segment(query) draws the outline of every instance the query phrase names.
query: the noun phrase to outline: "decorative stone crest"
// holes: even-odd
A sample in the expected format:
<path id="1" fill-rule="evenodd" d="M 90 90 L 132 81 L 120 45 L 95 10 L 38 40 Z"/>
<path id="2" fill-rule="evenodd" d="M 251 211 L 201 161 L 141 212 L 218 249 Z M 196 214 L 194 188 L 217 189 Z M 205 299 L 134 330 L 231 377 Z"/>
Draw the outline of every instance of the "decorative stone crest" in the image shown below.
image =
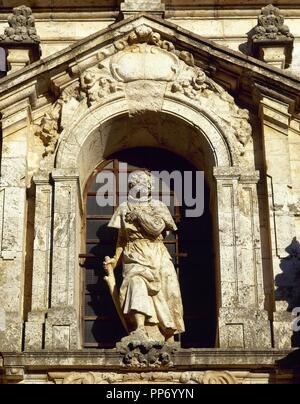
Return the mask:
<path id="1" fill-rule="evenodd" d="M 170 82 L 174 80 L 179 70 L 179 60 L 176 55 L 162 49 L 144 44 L 136 45 L 127 51 L 120 52 L 112 58 L 111 69 L 113 76 L 117 78 L 120 81 L 125 83 L 140 80 L 148 80 Z"/>
<path id="2" fill-rule="evenodd" d="M 99 373 L 95 372 L 77 373 L 76 372 L 61 374 L 50 373 L 49 376 L 50 380 L 54 380 L 54 382 L 68 385 L 69 384 L 91 384 L 119 384 L 142 383 L 152 383 L 187 384 L 200 384 L 205 385 L 214 384 L 227 385 L 234 384 L 232 385 L 239 384 L 238 380 L 232 373 L 224 371 L 208 371 L 206 372 L 158 372 L 136 373 Z"/>
<path id="3" fill-rule="evenodd" d="M 168 344 L 162 341 L 156 342 L 130 335 L 130 336 L 123 338 L 122 341 L 117 344 L 117 350 L 123 357 L 123 365 L 127 367 L 138 368 L 152 368 L 173 367 L 172 356 L 176 351 L 178 347 L 174 344 Z"/>
<path id="4" fill-rule="evenodd" d="M 258 18 L 258 25 L 255 29 L 255 33 L 252 39 L 259 40 L 281 40 L 289 38 L 294 38 L 290 31 L 289 27 L 284 24 L 284 18 L 279 9 L 271 4 L 261 9 L 261 14 Z"/>
<path id="5" fill-rule="evenodd" d="M 13 14 L 9 16 L 8 21 L 9 27 L 5 29 L 4 34 L 0 36 L 0 41 L 13 42 L 20 42 L 39 43 L 40 39 L 37 33 L 35 26 L 35 19 L 30 8 L 25 6 L 21 6 L 13 9 Z"/>

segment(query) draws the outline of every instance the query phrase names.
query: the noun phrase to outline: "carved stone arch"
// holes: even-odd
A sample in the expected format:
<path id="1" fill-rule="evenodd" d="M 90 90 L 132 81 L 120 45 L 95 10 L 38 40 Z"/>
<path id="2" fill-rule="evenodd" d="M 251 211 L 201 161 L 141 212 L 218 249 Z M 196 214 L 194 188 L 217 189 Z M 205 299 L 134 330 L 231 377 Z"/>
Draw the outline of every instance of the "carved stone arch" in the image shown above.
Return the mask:
<path id="1" fill-rule="evenodd" d="M 100 163 L 101 159 L 123 148 L 145 146 L 145 137 L 140 139 L 136 137 L 134 143 L 130 138 L 129 127 L 124 126 L 124 136 L 119 142 L 113 141 L 108 136 L 116 137 L 116 133 L 110 133 L 114 130 L 107 130 L 108 126 L 114 125 L 114 121 L 122 119 L 136 121 L 140 116 L 129 118 L 128 101 L 123 97 L 108 101 L 106 104 L 95 105 L 91 108 L 81 117 L 62 133 L 62 137 L 56 154 L 55 169 L 74 169 L 79 171 L 81 185 L 85 182 L 91 171 Z M 174 142 L 169 144 L 166 136 L 162 139 L 153 139 L 152 146 L 166 148 L 191 160 L 200 169 L 199 160 L 201 151 L 208 156 L 210 167 L 230 167 L 238 163 L 237 156 L 233 154 L 223 131 L 220 127 L 218 122 L 210 113 L 203 108 L 185 103 L 181 97 L 165 98 L 161 111 L 146 111 L 145 114 L 149 113 L 153 116 L 174 119 L 189 128 L 190 134 L 186 141 L 186 149 L 174 150 Z M 168 133 L 172 137 L 173 133 Z"/>

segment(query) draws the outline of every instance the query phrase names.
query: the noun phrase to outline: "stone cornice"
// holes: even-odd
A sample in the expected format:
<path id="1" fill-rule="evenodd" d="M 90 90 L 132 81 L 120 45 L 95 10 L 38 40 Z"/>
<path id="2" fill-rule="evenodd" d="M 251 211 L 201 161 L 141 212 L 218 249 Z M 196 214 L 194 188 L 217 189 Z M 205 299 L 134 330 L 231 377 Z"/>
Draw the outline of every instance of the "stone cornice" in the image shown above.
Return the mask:
<path id="1" fill-rule="evenodd" d="M 31 81 L 43 76 L 44 83 L 49 79 L 49 87 L 51 78 L 68 70 L 70 66 L 76 64 L 78 60 L 82 59 L 90 54 L 96 57 L 101 47 L 105 47 L 112 42 L 120 39 L 136 26 L 143 24 L 151 26 L 153 30 L 159 32 L 162 37 L 175 43 L 177 47 L 193 53 L 198 64 L 213 78 L 218 81 L 218 77 L 215 73 L 219 70 L 229 74 L 238 84 L 243 76 L 249 81 L 249 85 L 253 87 L 253 83 L 267 81 L 273 92 L 279 95 L 283 93 L 298 107 L 300 90 L 300 79 L 289 73 L 280 70 L 255 59 L 234 51 L 203 38 L 171 23 L 156 17 L 141 14 L 112 25 L 105 29 L 82 40 L 47 58 L 37 62 L 11 75 L 0 80 L 0 99 Z M 0 101 L 1 108 L 3 103 Z"/>
<path id="2" fill-rule="evenodd" d="M 292 357 L 297 356 L 299 351 L 293 350 L 279 350 L 275 349 L 263 350 L 221 349 L 180 349 L 174 355 L 174 365 L 173 370 L 199 370 L 208 368 L 213 369 L 225 368 L 236 369 L 267 369 L 273 369 L 278 368 L 278 361 L 286 366 L 290 363 L 292 364 Z M 68 369 L 93 369 L 111 371 L 119 368 L 122 364 L 122 356 L 115 350 L 96 350 L 91 351 L 86 350 L 74 352 L 56 352 L 44 351 L 32 353 L 2 353 L 3 359 L 3 367 L 6 368 L 18 366 L 30 370 L 45 370 L 49 371 L 61 368 Z"/>
<path id="3" fill-rule="evenodd" d="M 194 0 L 169 0 L 165 2 L 167 8 L 172 9 L 176 8 L 185 9 L 195 9 L 211 7 L 219 8 L 231 6 L 235 6 L 241 8 L 246 8 L 253 7 L 260 8 L 266 5 L 266 0 L 248 0 L 247 2 L 239 0 L 203 0 L 196 5 Z M 70 0 L 40 0 L 37 7 L 35 0 L 27 0 L 26 4 L 36 10 L 42 10 L 46 8 L 52 9 L 52 10 L 72 7 L 73 8 L 80 9 L 84 8 L 99 9 L 115 9 L 119 7 L 120 0 L 105 0 L 105 2 L 99 2 L 99 0 L 82 0 L 81 5 L 79 1 L 78 1 L 75 7 L 74 6 L 74 1 Z M 10 9 L 21 4 L 19 0 L 0 0 L 0 8 Z M 300 0 L 277 0 L 276 5 L 281 7 L 288 6 L 288 7 L 300 5 Z"/>

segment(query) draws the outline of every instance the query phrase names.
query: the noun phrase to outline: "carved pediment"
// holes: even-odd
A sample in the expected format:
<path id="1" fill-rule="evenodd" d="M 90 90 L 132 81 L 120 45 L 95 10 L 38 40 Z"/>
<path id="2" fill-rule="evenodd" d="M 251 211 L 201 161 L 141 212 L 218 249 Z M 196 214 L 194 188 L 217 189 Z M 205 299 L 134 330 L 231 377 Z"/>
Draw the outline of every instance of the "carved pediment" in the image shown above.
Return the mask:
<path id="1" fill-rule="evenodd" d="M 237 161 L 244 154 L 252 133 L 248 112 L 238 107 L 233 98 L 224 88 L 230 88 L 237 93 L 241 93 L 241 99 L 252 102 L 253 83 L 257 80 L 270 82 L 274 91 L 281 95 L 282 85 L 296 104 L 299 94 L 298 85 L 282 71 L 275 71 L 270 74 L 270 66 L 264 68 L 263 64 L 190 33 L 166 21 L 147 15 L 140 16 L 110 26 L 105 30 L 93 35 L 54 55 L 27 68 L 27 72 L 21 71 L 15 76 L 13 89 L 7 78 L 2 79 L 1 96 L 0 100 L 2 109 L 26 97 L 29 90 L 35 124 L 39 126 L 36 132 L 46 149 L 44 155 L 54 155 L 63 130 L 67 128 L 67 123 L 76 121 L 90 108 L 96 108 L 96 104 L 103 105 L 116 98 L 122 98 L 128 102 L 128 112 L 131 116 L 136 108 L 141 113 L 150 109 L 155 112 L 161 110 L 165 99 L 169 99 L 204 109 L 221 130 L 233 156 L 232 161 Z M 79 95 L 62 102 L 62 93 L 76 82 Z M 55 93 L 54 103 L 46 105 L 45 100 L 52 98 Z M 40 114 L 41 110 L 46 113 L 42 120 Z M 222 87 L 215 81 L 222 80 Z M 41 82 L 42 86 L 36 85 L 37 80 Z M 30 91 L 26 86 L 31 83 Z M 41 88 L 43 93 L 38 93 Z"/>
<path id="2" fill-rule="evenodd" d="M 60 98 L 52 108 L 51 113 L 46 114 L 37 133 L 45 144 L 45 155 L 54 153 L 63 127 L 60 123 L 61 116 L 68 107 L 70 100 L 75 99 L 81 104 L 88 108 L 98 104 L 104 104 L 109 101 L 111 97 L 124 97 L 130 102 L 131 97 L 135 102 L 135 109 L 146 112 L 149 107 L 159 111 L 159 98 L 170 97 L 177 97 L 183 102 L 191 102 L 205 109 L 219 121 L 219 126 L 225 129 L 227 139 L 236 155 L 242 155 L 252 133 L 248 112 L 239 108 L 232 97 L 219 85 L 210 78 L 195 62 L 193 55 L 187 51 L 176 48 L 175 44 L 162 38 L 160 34 L 142 23 L 123 38 L 105 47 L 100 51 L 98 61 L 86 64 L 77 81 L 66 87 Z M 79 118 L 73 107 L 74 118 Z M 150 83 L 148 85 L 142 84 L 146 82 Z"/>
<path id="3" fill-rule="evenodd" d="M 167 82 L 171 83 L 182 82 L 196 82 L 198 74 L 194 74 L 193 70 L 195 66 L 192 54 L 184 51 L 177 51 L 175 47 L 171 42 L 161 39 L 161 35 L 154 32 L 149 26 L 141 25 L 134 30 L 125 38 L 114 43 L 112 47 L 105 48 L 101 54 L 103 59 L 101 63 L 96 66 L 88 68 L 81 76 L 80 80 L 82 89 L 86 93 L 89 104 L 96 102 L 108 95 L 125 89 L 123 84 L 141 80 Z M 189 66 L 193 68 L 188 69 Z"/>

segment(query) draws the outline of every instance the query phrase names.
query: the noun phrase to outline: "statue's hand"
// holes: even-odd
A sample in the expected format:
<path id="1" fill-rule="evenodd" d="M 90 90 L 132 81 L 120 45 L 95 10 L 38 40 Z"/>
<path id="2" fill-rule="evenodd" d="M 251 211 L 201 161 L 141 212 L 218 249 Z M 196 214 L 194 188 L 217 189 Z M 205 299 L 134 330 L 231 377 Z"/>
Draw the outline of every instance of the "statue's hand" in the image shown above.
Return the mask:
<path id="1" fill-rule="evenodd" d="M 105 259 L 103 263 L 103 266 L 107 274 L 108 273 L 109 275 L 109 272 L 114 270 L 116 268 L 117 264 L 117 260 L 115 258 L 105 257 Z"/>
<path id="2" fill-rule="evenodd" d="M 132 211 L 126 214 L 126 221 L 131 224 L 135 222 L 138 218 L 139 217 L 137 212 L 136 211 Z"/>

